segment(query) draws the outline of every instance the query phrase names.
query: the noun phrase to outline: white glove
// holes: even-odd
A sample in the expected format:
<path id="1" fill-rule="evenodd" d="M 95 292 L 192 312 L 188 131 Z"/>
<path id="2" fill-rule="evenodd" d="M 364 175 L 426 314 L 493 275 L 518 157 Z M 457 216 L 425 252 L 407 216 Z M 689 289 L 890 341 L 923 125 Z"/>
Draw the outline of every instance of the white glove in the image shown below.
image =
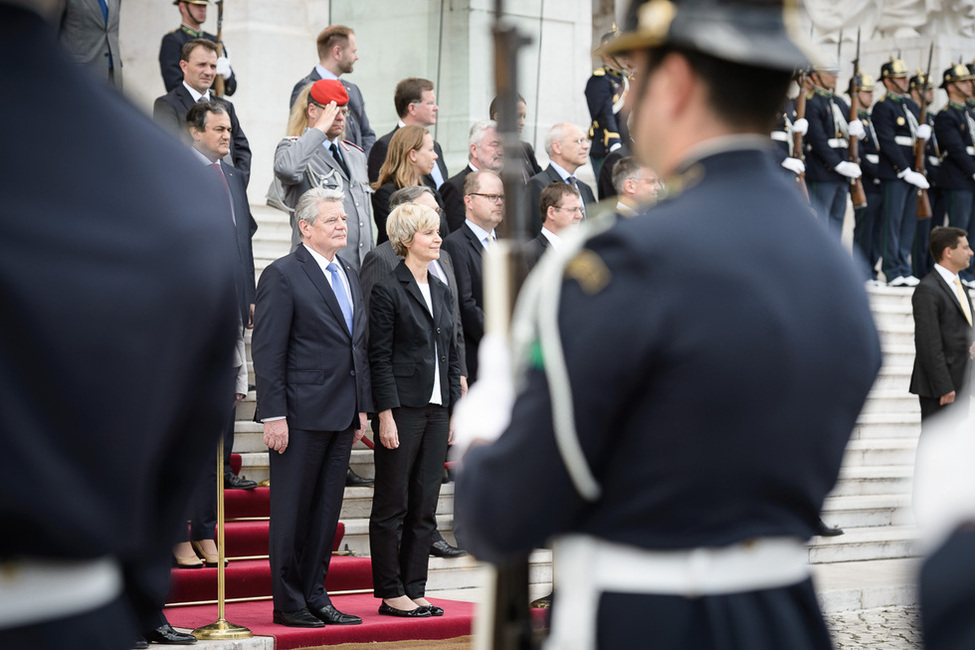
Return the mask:
<path id="1" fill-rule="evenodd" d="M 920 124 L 917 129 L 917 138 L 926 140 L 930 138 L 931 134 L 931 129 L 930 125 L 926 124 Z"/>
<path id="2" fill-rule="evenodd" d="M 802 135 L 806 134 L 808 130 L 808 121 L 804 118 L 799 118 L 793 122 L 792 129 L 794 133 L 798 133 Z"/>
<path id="3" fill-rule="evenodd" d="M 480 341 L 478 353 L 478 381 L 471 386 L 467 393 L 457 404 L 452 415 L 453 439 L 450 459 L 460 461 L 474 442 L 491 443 L 497 440 L 508 427 L 515 398 L 509 350 L 505 337 L 495 334 L 488 334 Z"/>
<path id="4" fill-rule="evenodd" d="M 216 64 L 216 73 L 224 77 L 225 80 L 229 78 L 232 74 L 232 70 L 229 59 L 226 57 L 218 57 Z"/>
<path id="5" fill-rule="evenodd" d="M 858 120 L 855 120 L 848 123 L 848 133 L 851 138 L 863 139 L 866 135 L 866 133 L 862 123 Z"/>
<path id="6" fill-rule="evenodd" d="M 781 166 L 797 175 L 801 174 L 805 172 L 805 165 L 803 161 L 797 158 L 791 157 L 787 157 L 781 164 Z"/>
<path id="7" fill-rule="evenodd" d="M 930 186 L 924 175 L 910 169 L 906 169 L 898 174 L 898 178 L 902 179 L 920 189 L 928 189 Z"/>
<path id="8" fill-rule="evenodd" d="M 839 174 L 848 178 L 854 179 L 858 178 L 863 174 L 858 164 L 847 161 L 842 161 L 833 169 Z"/>

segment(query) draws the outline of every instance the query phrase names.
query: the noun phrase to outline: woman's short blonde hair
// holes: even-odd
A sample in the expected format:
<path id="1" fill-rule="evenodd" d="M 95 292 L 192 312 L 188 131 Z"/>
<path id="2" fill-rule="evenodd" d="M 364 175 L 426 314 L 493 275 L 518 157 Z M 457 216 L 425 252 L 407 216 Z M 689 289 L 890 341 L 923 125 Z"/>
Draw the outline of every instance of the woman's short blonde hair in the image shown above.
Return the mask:
<path id="1" fill-rule="evenodd" d="M 436 211 L 429 207 L 413 203 L 406 203 L 394 208 L 387 218 L 386 225 L 387 234 L 394 251 L 398 256 L 405 257 L 407 253 L 407 245 L 412 243 L 416 232 L 429 228 L 440 229 L 440 218 Z"/>

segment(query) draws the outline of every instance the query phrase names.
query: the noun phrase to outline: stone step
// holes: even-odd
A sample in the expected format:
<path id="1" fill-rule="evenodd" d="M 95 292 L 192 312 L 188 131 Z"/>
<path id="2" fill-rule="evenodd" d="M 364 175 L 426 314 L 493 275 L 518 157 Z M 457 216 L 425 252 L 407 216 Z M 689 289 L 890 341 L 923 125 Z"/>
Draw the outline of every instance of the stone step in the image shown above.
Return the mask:
<path id="1" fill-rule="evenodd" d="M 862 438 L 850 440 L 847 446 L 844 457 L 844 467 L 869 466 L 913 466 L 917 442 L 915 438 L 903 437 L 899 438 Z"/>
<path id="2" fill-rule="evenodd" d="M 917 397 L 906 390 L 902 389 L 885 388 L 872 390 L 865 403 L 861 414 L 888 413 L 912 413 L 916 411 L 920 413 Z"/>
<path id="3" fill-rule="evenodd" d="M 911 496 L 907 494 L 899 494 L 889 495 L 831 496 L 825 500 L 822 512 L 822 518 L 830 526 L 836 526 L 846 530 L 862 528 L 886 526 L 906 526 L 913 525 L 914 519 L 910 508 Z"/>
<path id="4" fill-rule="evenodd" d="M 478 562 L 470 556 L 451 559 L 430 557 L 429 573 L 426 591 L 427 596 L 456 599 L 456 596 L 445 595 L 445 591 L 467 590 L 472 601 L 479 597 L 473 590 L 483 591 L 491 576 L 486 566 Z M 552 551 L 545 549 L 540 549 L 533 552 L 529 558 L 529 598 L 533 599 L 552 593 Z"/>
<path id="5" fill-rule="evenodd" d="M 852 433 L 852 439 L 875 438 L 901 438 L 906 437 L 917 438 L 920 432 L 920 415 L 918 411 L 908 413 L 863 413 L 859 417 Z"/>
<path id="6" fill-rule="evenodd" d="M 905 558 L 817 564 L 811 567 L 820 605 L 824 613 L 897 606 L 911 606 L 917 604 L 916 581 L 918 562 L 915 558 Z M 863 645 L 862 648 L 873 647 L 878 648 L 882 645 Z"/>
<path id="7" fill-rule="evenodd" d="M 912 477 L 914 468 L 912 464 L 904 466 L 845 466 L 841 468 L 839 479 L 829 496 L 856 496 L 910 494 Z"/>
<path id="8" fill-rule="evenodd" d="M 913 364 L 893 363 L 884 363 L 880 369 L 871 390 L 896 390 L 907 391 L 910 383 L 910 378 L 913 368 Z"/>
<path id="9" fill-rule="evenodd" d="M 845 534 L 835 537 L 816 537 L 816 542 L 809 547 L 809 562 L 814 564 L 917 557 L 917 528 L 907 525 L 900 526 L 884 526 L 846 529 Z"/>
<path id="10" fill-rule="evenodd" d="M 345 533 L 341 545 L 343 550 L 347 547 L 358 556 L 370 556 L 369 537 L 369 519 L 367 515 L 360 518 L 341 518 L 342 522 L 345 526 Z M 452 513 L 441 514 L 437 513 L 437 529 L 450 543 L 454 545 L 453 530 L 453 517 Z M 370 488 L 346 488 L 347 494 L 350 489 L 361 490 Z"/>
<path id="11" fill-rule="evenodd" d="M 341 520 L 345 522 L 354 519 L 369 519 L 371 512 L 374 490 L 370 485 L 363 487 L 346 487 L 345 491 L 341 514 Z M 442 484 L 438 501 L 437 514 L 452 520 L 454 497 L 454 483 Z"/>

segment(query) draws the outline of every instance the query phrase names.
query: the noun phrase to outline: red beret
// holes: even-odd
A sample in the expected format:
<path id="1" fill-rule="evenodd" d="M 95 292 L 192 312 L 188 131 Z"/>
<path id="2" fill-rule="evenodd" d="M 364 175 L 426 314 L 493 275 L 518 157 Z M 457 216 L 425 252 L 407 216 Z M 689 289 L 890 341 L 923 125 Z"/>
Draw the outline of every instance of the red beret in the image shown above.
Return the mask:
<path id="1" fill-rule="evenodd" d="M 310 90 L 310 98 L 314 101 L 322 105 L 326 105 L 334 101 L 339 107 L 348 104 L 349 98 L 348 94 L 344 86 L 337 80 L 323 80 L 315 81 Z"/>

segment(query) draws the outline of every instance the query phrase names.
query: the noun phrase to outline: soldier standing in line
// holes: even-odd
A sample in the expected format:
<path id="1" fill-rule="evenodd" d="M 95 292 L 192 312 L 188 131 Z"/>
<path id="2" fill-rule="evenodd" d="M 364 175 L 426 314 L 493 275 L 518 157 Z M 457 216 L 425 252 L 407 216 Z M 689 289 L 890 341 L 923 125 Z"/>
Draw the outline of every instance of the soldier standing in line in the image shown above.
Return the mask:
<path id="1" fill-rule="evenodd" d="M 929 127 L 930 136 L 917 146 L 923 146 L 924 172 L 930 186 L 928 193 L 932 217 L 916 219 L 914 242 L 912 249 L 912 269 L 914 277 L 923 278 L 934 268 L 928 245 L 932 228 L 936 226 L 944 225 L 944 207 L 939 176 L 940 159 L 938 151 L 938 143 L 934 131 L 935 116 L 928 108 L 925 112 L 924 123 Z M 920 106 L 930 107 L 933 100 L 934 90 L 925 74 L 918 70 L 916 75 L 911 77 L 908 84 L 910 97 L 918 105 L 920 118 Z"/>
<path id="2" fill-rule="evenodd" d="M 819 510 L 837 478 L 847 440 L 881 363 L 880 346 L 864 289 L 851 258 L 832 234 L 806 215 L 803 201 L 772 159 L 771 131 L 793 70 L 808 60 L 786 25 L 799 24 L 795 9 L 781 0 L 633 1 L 623 35 L 607 44 L 607 52 L 629 52 L 635 65 L 631 123 L 635 154 L 663 177 L 670 192 L 640 218 L 590 221 L 577 237 L 547 255 L 522 289 L 513 330 L 517 378 L 512 386 L 503 341 L 489 336 L 482 343 L 483 374 L 455 410 L 455 442 L 467 451 L 457 483 L 455 515 L 475 556 L 499 564 L 519 559 L 554 538 L 556 587 L 548 649 L 655 647 L 659 649 L 825 650 L 832 647 L 809 576 L 807 539 L 817 531 Z"/>
<path id="3" fill-rule="evenodd" d="M 603 65 L 595 70 L 586 85 L 585 95 L 592 121 L 588 134 L 592 144 L 590 154 L 594 175 L 598 178 L 602 165 L 609 153 L 618 149 L 629 141 L 626 113 L 624 107 L 626 96 L 629 86 L 629 76 L 626 61 L 617 56 L 602 55 Z M 604 35 L 600 42 L 604 44 L 613 38 L 618 32 L 613 31 Z"/>
<path id="4" fill-rule="evenodd" d="M 858 247 L 868 267 L 868 275 L 871 281 L 876 283 L 876 267 L 880 257 L 879 238 L 882 225 L 882 215 L 881 211 L 883 200 L 882 184 L 878 176 L 879 152 L 879 144 L 869 111 L 873 103 L 874 79 L 871 75 L 861 72 L 858 78 L 851 80 L 848 95 L 856 92 L 859 105 L 858 116 L 867 136 L 860 143 L 860 166 L 863 173 L 862 180 L 867 204 L 854 210 L 854 242 Z"/>

